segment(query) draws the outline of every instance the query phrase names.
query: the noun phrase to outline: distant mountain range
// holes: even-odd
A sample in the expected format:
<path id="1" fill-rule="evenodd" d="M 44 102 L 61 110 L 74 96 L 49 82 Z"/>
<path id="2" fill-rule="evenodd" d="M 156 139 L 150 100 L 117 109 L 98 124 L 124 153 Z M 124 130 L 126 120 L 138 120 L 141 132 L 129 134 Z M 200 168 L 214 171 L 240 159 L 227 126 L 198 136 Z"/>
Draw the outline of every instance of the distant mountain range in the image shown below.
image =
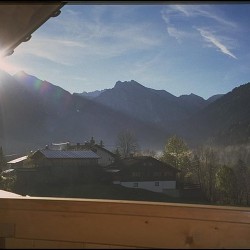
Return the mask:
<path id="1" fill-rule="evenodd" d="M 0 143 L 8 153 L 17 153 L 35 150 L 53 142 L 84 142 L 93 136 L 97 141 L 102 139 L 107 148 L 115 148 L 117 135 L 123 130 L 127 129 L 134 133 L 141 148 L 159 150 L 163 148 L 170 135 L 177 134 L 183 136 L 190 145 L 200 145 L 211 137 L 217 143 L 223 144 L 246 143 L 250 142 L 250 83 L 245 84 L 224 95 L 215 95 L 206 100 L 194 94 L 177 97 L 166 91 L 148 88 L 133 80 L 123 82 L 117 81 L 114 87 L 110 89 L 71 94 L 67 91 L 46 81 L 41 80 L 24 72 L 20 72 L 12 76 L 1 70 L 0 91 Z"/>
<path id="2" fill-rule="evenodd" d="M 213 99 L 219 98 L 219 96 L 215 97 L 211 97 L 211 100 L 207 101 L 201 97 L 194 94 L 184 95 L 177 97 L 164 90 L 157 90 L 145 87 L 139 83 L 133 80 L 124 82 L 118 81 L 112 89 L 107 89 L 100 91 L 77 93 L 74 94 L 88 97 L 92 100 L 112 109 L 129 115 L 142 121 L 159 125 L 164 127 L 173 122 L 182 120 L 187 118 L 201 109 L 208 105 L 211 101 Z"/>
<path id="3" fill-rule="evenodd" d="M 106 91 L 106 89 L 104 90 L 96 90 L 91 92 L 87 92 L 85 91 L 81 93 L 75 93 L 78 94 L 80 96 L 89 98 L 90 99 L 94 98 L 98 96 L 105 91 Z"/>

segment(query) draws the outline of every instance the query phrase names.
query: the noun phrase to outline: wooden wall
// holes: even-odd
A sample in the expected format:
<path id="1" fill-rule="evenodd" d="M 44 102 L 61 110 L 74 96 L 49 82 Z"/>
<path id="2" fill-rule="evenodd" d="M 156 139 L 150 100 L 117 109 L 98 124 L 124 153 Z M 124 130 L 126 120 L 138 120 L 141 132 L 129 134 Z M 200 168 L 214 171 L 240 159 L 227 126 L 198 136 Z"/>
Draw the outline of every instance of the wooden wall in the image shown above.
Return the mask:
<path id="1" fill-rule="evenodd" d="M 250 208 L 228 207 L 166 203 L 144 202 L 77 199 L 44 198 L 0 198 L 0 248 L 250 248 Z"/>

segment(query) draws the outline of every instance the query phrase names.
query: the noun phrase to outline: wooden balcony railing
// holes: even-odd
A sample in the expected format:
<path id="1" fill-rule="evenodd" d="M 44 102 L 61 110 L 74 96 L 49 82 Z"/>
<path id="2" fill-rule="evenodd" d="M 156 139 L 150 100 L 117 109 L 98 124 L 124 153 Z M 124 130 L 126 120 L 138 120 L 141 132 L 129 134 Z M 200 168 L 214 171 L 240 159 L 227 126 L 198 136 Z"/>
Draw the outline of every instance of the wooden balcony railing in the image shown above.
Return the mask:
<path id="1" fill-rule="evenodd" d="M 11 248 L 250 248 L 250 209 L 248 208 L 166 203 L 121 201 L 107 200 L 73 199 L 30 197 L 0 198 L 0 248 Z"/>

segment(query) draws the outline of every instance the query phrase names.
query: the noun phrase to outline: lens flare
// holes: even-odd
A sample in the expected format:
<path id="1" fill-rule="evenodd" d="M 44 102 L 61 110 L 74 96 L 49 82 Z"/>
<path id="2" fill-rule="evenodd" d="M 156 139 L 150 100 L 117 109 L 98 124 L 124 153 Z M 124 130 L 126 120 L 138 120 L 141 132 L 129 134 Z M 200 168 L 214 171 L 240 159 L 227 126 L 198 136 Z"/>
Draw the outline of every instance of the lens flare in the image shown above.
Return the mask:
<path id="1" fill-rule="evenodd" d="M 7 62 L 5 57 L 0 57 L 0 69 L 12 75 L 19 71 L 21 71 L 21 67 L 20 69 L 19 67 Z"/>

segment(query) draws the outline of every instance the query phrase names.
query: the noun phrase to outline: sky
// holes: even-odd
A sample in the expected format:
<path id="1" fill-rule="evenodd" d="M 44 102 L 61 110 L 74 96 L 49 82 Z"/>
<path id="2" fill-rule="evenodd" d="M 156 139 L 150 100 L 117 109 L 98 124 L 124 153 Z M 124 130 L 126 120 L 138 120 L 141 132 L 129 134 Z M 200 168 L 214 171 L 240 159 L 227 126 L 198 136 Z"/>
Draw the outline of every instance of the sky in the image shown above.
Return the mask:
<path id="1" fill-rule="evenodd" d="M 0 66 L 10 74 L 14 74 L 22 70 L 29 74 L 50 82 L 65 89 L 71 93 L 89 92 L 113 87 L 117 81 L 127 81 L 134 80 L 149 88 L 165 90 L 176 96 L 193 93 L 206 99 L 213 95 L 226 93 L 237 87 L 250 81 L 250 52 L 249 48 L 250 40 L 250 3 L 238 4 L 189 4 L 184 5 L 166 4 L 142 4 L 118 5 L 103 4 L 99 5 L 69 4 L 62 7 L 60 15 L 50 19 L 32 34 L 32 38 L 27 42 L 20 44 L 12 55 L 1 61 Z"/>

